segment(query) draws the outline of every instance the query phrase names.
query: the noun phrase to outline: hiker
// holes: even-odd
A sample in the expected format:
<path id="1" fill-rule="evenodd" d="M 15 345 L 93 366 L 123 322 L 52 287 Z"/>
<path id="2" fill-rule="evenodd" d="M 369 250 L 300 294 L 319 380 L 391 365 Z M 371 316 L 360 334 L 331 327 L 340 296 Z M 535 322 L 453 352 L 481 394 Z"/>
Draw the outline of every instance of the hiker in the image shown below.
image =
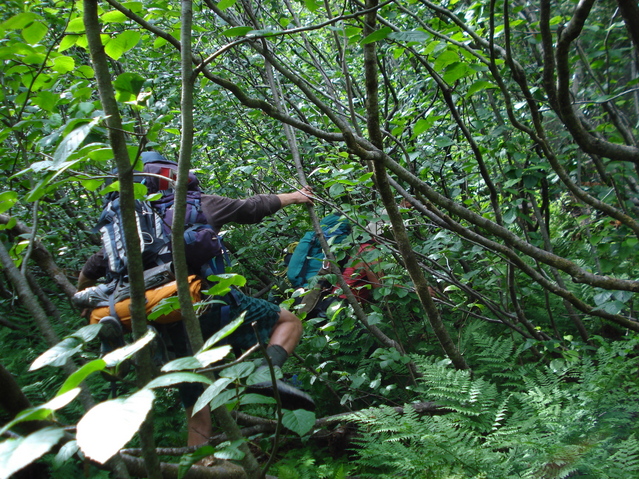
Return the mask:
<path id="1" fill-rule="evenodd" d="M 371 301 L 371 289 L 379 288 L 381 284 L 378 274 L 370 267 L 378 262 L 375 252 L 377 251 L 375 236 L 381 234 L 382 222 L 370 222 L 366 229 L 373 236 L 364 235 L 358 236 L 352 249 L 358 248 L 356 252 L 347 257 L 346 261 L 341 261 L 339 265 L 344 280 L 360 303 Z M 289 274 L 289 278 L 294 285 L 298 284 L 307 288 L 312 284 L 310 291 L 304 295 L 297 304 L 303 304 L 299 311 L 307 313 L 306 318 L 325 318 L 328 309 L 333 303 L 346 298 L 339 285 L 334 286 L 322 279 L 323 275 L 329 272 L 328 264 L 320 265 L 321 261 L 315 258 L 323 257 L 323 253 L 306 253 L 312 258 L 305 260 L 311 264 L 301 268 L 297 265 Z M 326 239 L 333 238 L 332 244 L 345 242 L 351 231 L 350 224 L 346 218 L 335 215 L 330 215 L 319 222 Z M 298 245 L 289 264 L 294 263 L 295 257 L 304 254 L 298 251 Z M 312 281 L 314 275 L 318 280 Z M 338 216 L 339 220 L 331 219 Z M 300 245 L 306 244 L 301 240 Z"/>
<path id="2" fill-rule="evenodd" d="M 302 334 L 302 323 L 293 313 L 267 301 L 247 296 L 235 289 L 225 310 L 221 304 L 213 303 L 199 318 L 205 340 L 227 323 L 246 311 L 245 323 L 226 339 L 233 347 L 242 350 L 250 348 L 257 342 L 251 323 L 256 321 L 259 333 L 268 346 L 266 352 L 274 367 L 281 367 L 296 347 Z M 253 224 L 289 205 L 313 202 L 311 188 L 305 187 L 297 191 L 279 194 L 257 195 L 244 199 L 233 199 L 216 195 L 201 194 L 201 210 L 208 224 L 217 234 L 226 223 Z M 188 416 L 188 445 L 197 445 L 206 443 L 211 434 L 211 420 L 209 408 L 205 407 L 193 415 L 191 410 L 202 391 L 200 384 L 186 383 L 179 387 L 180 395 Z M 109 265 L 104 248 L 89 259 L 82 269 L 78 282 L 79 288 L 86 288 L 108 273 Z M 315 406 L 310 396 L 278 380 L 276 386 L 284 406 L 288 400 L 291 409 L 303 408 L 312 410 Z M 168 325 L 167 329 L 178 357 L 189 354 L 182 322 Z M 254 390 L 266 395 L 274 393 L 270 382 L 251 386 Z M 142 156 L 143 161 L 159 159 L 168 161 L 156 152 L 144 152 Z M 228 321 L 222 317 L 222 310 L 227 311 Z"/>
<path id="3" fill-rule="evenodd" d="M 352 291 L 359 303 L 370 302 L 372 298 L 372 289 L 378 288 L 382 285 L 379 276 L 371 267 L 379 262 L 377 258 L 371 260 L 367 260 L 367 256 L 375 256 L 374 252 L 377 250 L 374 240 L 371 240 L 362 242 L 357 245 L 357 252 L 350 257 L 347 262 L 342 274 L 343 279 Z M 337 284 L 332 292 L 336 294 L 341 292 L 341 288 Z M 342 293 L 337 296 L 345 300 L 346 295 Z"/>

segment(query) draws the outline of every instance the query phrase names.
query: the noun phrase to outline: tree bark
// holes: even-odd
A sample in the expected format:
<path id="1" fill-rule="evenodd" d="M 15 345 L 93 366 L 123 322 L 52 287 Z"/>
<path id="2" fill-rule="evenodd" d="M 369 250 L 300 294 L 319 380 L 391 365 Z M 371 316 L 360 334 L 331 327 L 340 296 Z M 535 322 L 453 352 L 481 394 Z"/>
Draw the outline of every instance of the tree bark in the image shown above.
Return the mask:
<path id="1" fill-rule="evenodd" d="M 130 162 L 122 123 L 111 80 L 107 57 L 102 44 L 98 12 L 97 0 L 84 0 L 84 21 L 91 59 L 93 64 L 100 100 L 105 113 L 111 147 L 115 157 L 120 185 L 120 200 L 124 233 L 124 241 L 127 253 L 127 271 L 130 283 L 131 313 L 132 330 L 135 340 L 141 337 L 147 332 L 145 305 L 145 293 L 141 249 L 137 231 L 133 182 L 133 168 Z M 154 445 L 152 415 L 148 415 L 141 427 L 139 433 L 142 446 L 145 451 L 144 459 L 150 479 L 161 479 L 162 477 Z M 152 376 L 150 348 L 143 348 L 137 355 L 137 383 L 141 388 L 150 381 Z"/>
<path id="2" fill-rule="evenodd" d="M 220 461 L 220 464 L 215 464 L 211 466 L 192 466 L 189 470 L 187 474 L 182 477 L 185 479 L 245 479 L 248 477 L 244 469 L 229 462 L 224 461 Z M 123 454 L 121 456 L 128 470 L 129 474 L 133 477 L 145 478 L 148 477 L 143 459 L 132 456 Z M 179 471 L 179 464 L 165 463 L 160 463 L 160 469 L 163 479 L 177 479 Z"/>
<path id="3" fill-rule="evenodd" d="M 35 261 L 39 268 L 51 277 L 56 284 L 67 297 L 71 298 L 76 293 L 77 288 L 70 282 L 65 273 L 56 263 L 50 253 L 38 239 L 35 239 L 31 257 Z M 32 230 L 22 222 L 16 221 L 14 227 L 7 231 L 14 237 L 20 235 L 32 235 Z M 11 216 L 0 214 L 0 224 L 7 225 L 13 218 Z"/>
<path id="4" fill-rule="evenodd" d="M 429 291 L 428 284 L 420 267 L 407 235 L 406 230 L 388 180 L 385 166 L 381 156 L 373 160 L 376 185 L 390 219 L 394 236 L 408 272 L 414 285 L 418 297 L 443 350 L 457 369 L 469 369 L 468 365 L 454 343 L 443 322 Z M 381 151 L 383 144 L 379 120 L 377 65 L 377 56 L 375 42 L 364 45 L 364 55 L 367 97 L 366 98 L 367 125 L 372 144 Z M 365 37 L 371 34 L 375 30 L 378 0 L 368 0 L 366 6 L 369 12 L 366 16 L 364 32 Z"/>

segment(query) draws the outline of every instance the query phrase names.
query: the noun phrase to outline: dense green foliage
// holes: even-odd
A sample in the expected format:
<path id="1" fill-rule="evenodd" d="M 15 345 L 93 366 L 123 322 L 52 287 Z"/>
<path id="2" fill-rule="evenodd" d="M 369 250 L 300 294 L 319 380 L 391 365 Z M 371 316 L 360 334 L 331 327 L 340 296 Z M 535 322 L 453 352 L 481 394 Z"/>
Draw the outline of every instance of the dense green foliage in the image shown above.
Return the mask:
<path id="1" fill-rule="evenodd" d="M 194 89 L 193 154 L 180 158 L 196 171 L 205 192 L 234 197 L 291 191 L 310 183 L 317 198 L 313 210 L 292 206 L 255 225 L 229 225 L 224 237 L 232 252 L 233 270 L 247 279 L 229 278 L 249 294 L 266 294 L 291 309 L 298 294 L 284 280 L 284 249 L 313 226 L 313 217 L 337 211 L 355 223 L 352 241 L 332 248 L 337 261 L 343 259 L 371 221 L 385 222 L 373 263 L 383 282 L 363 309 L 346 301 L 326 319 L 305 317 L 303 341 L 284 369 L 284 376 L 310 393 L 318 403 L 317 417 L 291 412 L 284 414 L 285 432 L 276 435 L 273 423 L 248 438 L 263 466 L 274 444 L 280 445 L 268 472 L 283 477 L 630 477 L 639 474 L 637 434 L 637 331 L 634 293 L 639 291 L 638 103 L 639 14 L 630 2 L 430 2 L 426 0 L 387 3 L 206 0 L 193 6 L 193 82 L 181 82 L 182 5 L 164 0 L 98 3 L 98 22 L 131 163 L 147 147 L 178 158 L 189 125 L 182 109 L 183 91 Z M 0 16 L 0 240 L 0 337 L 3 364 L 35 407 L 29 419 L 50 420 L 49 428 L 32 431 L 2 404 L 0 422 L 11 426 L 0 442 L 0 471 L 11 470 L 9 461 L 19 444 L 34 450 L 20 465 L 36 460 L 61 440 L 61 427 L 90 422 L 76 387 L 83 378 L 98 408 L 116 404 L 130 413 L 134 430 L 113 447 L 122 448 L 151 407 L 157 447 L 184 446 L 183 416 L 172 387 L 179 380 L 210 381 L 189 373 L 216 361 L 211 343 L 189 363 L 174 365 L 145 387 L 135 383 L 135 368 L 118 387 L 121 402 L 105 402 L 112 390 L 103 374 L 135 353 L 133 349 L 103 362 L 92 331 L 69 302 L 80 267 L 100 243 L 93 230 L 116 158 L 87 42 L 86 2 L 6 2 Z M 226 369 L 208 399 L 254 417 L 279 418 L 272 402 L 240 393 L 252 375 L 252 362 Z M 81 460 L 72 437 L 62 450 L 43 456 L 54 477 L 79 477 Z M 216 445 L 217 456 L 238 461 L 237 444 Z M 432 402 L 441 409 L 420 414 L 408 404 Z M 44 353 L 58 343 L 67 363 Z M 384 177 L 391 180 L 393 200 L 385 196 Z M 91 478 L 107 475 L 91 465 Z M 315 419 L 353 413 L 324 423 Z M 43 368 L 28 368 L 39 357 Z M 49 446 L 36 455 L 37 444 Z"/>

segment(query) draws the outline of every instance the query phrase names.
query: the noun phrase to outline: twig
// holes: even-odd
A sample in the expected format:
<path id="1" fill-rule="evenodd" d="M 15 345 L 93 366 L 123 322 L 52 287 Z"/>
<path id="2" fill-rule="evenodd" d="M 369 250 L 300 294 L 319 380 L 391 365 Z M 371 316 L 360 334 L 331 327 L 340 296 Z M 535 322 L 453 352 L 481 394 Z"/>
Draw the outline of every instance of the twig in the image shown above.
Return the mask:
<path id="1" fill-rule="evenodd" d="M 266 348 L 263 343 L 260 335 L 257 329 L 257 322 L 254 321 L 251 325 L 254 331 L 260 348 L 268 366 L 275 398 L 276 400 L 276 408 L 277 420 L 275 428 L 275 434 L 273 446 L 270 456 L 262 470 L 261 479 L 265 478 L 268 470 L 274 459 L 277 452 L 283 416 L 281 399 L 277 388 L 275 372 L 271 359 L 266 352 Z"/>

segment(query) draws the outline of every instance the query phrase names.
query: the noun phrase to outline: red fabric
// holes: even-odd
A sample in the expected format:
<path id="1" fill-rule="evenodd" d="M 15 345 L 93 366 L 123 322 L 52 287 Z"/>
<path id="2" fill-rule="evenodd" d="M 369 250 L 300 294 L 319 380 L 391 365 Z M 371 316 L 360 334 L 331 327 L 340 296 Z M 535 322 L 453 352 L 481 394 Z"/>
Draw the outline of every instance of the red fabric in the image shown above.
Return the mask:
<path id="1" fill-rule="evenodd" d="M 366 270 L 362 267 L 356 269 L 354 266 L 361 262 L 361 257 L 364 252 L 374 249 L 376 247 L 369 243 L 365 243 L 360 245 L 357 253 L 349 259 L 348 264 L 349 266 L 342 271 L 342 276 L 359 302 L 369 301 L 371 296 L 371 288 L 366 286 L 370 284 L 370 282 L 367 277 Z M 346 298 L 346 294 L 341 294 L 339 298 Z M 340 290 L 339 286 L 337 286 L 333 292 Z"/>

